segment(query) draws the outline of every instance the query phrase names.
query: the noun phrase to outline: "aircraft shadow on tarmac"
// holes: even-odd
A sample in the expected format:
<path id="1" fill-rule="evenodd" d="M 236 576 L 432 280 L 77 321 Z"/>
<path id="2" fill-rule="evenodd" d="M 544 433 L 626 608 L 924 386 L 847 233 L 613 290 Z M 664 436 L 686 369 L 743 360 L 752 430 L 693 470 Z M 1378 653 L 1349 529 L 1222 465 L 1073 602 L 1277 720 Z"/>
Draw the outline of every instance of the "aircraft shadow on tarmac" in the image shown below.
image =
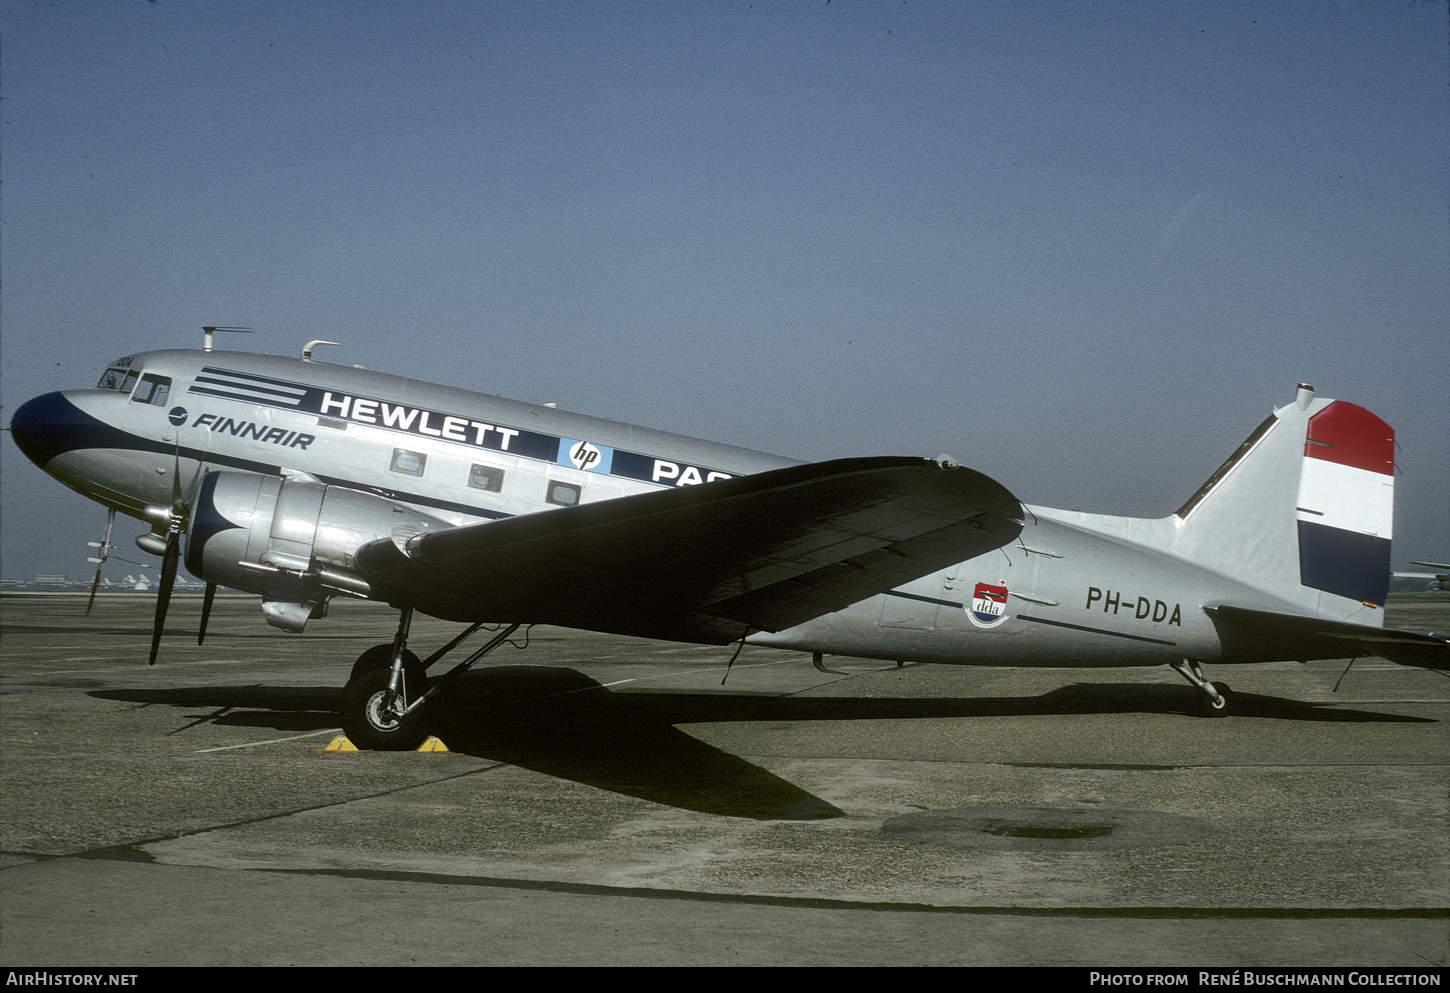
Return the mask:
<path id="1" fill-rule="evenodd" d="M 755 819 L 810 820 L 843 816 L 838 808 L 744 759 L 707 744 L 676 728 L 681 723 L 821 721 L 1109 714 L 1193 714 L 1195 691 L 1186 686 L 1140 684 L 1070 684 L 1037 696 L 978 698 L 810 698 L 700 692 L 613 692 L 585 674 L 568 667 L 510 665 L 471 671 L 435 707 L 433 728 L 452 751 L 503 762 L 564 779 L 681 808 Z M 249 686 L 92 690 L 89 695 L 106 699 L 189 708 L 212 707 L 215 713 L 187 715 L 191 722 L 303 732 L 335 727 L 340 690 L 331 688 Z M 1235 694 L 1236 716 L 1263 719 L 1340 722 L 1436 723 L 1424 718 L 1332 707 L 1249 693 Z"/>
<path id="2" fill-rule="evenodd" d="M 431 727 L 452 751 L 506 763 L 561 778 L 679 808 L 765 820 L 815 820 L 844 816 L 838 808 L 760 767 L 675 729 L 671 708 L 641 707 L 648 695 L 617 695 L 575 669 L 547 667 L 509 667 L 469 673 L 436 706 Z M 191 713 L 174 734 L 200 723 L 300 732 L 336 728 L 340 689 L 250 686 L 91 690 L 91 697 L 185 708 L 210 708 L 211 714 Z M 735 719 L 724 715 L 706 719 Z"/>

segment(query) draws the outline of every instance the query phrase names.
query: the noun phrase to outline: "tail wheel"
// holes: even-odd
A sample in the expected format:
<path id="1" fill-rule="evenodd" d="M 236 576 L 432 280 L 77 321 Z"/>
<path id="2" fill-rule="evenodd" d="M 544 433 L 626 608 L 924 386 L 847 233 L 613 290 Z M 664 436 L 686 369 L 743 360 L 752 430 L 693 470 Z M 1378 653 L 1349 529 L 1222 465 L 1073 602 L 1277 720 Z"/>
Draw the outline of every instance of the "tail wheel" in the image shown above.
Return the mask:
<path id="1" fill-rule="evenodd" d="M 420 696 L 426 689 L 426 679 L 416 657 L 409 660 L 405 652 L 400 701 L 389 690 L 391 667 L 370 666 L 358 672 L 364 659 L 359 659 L 355 674 L 344 689 L 341 714 L 343 729 L 349 740 L 359 749 L 386 750 L 412 750 L 418 748 L 428 736 L 423 709 L 418 709 L 400 718 L 393 710 L 395 704 L 400 707 Z"/>
<path id="2" fill-rule="evenodd" d="M 1228 715 L 1233 709 L 1233 694 L 1228 684 L 1220 682 L 1212 682 L 1212 687 L 1219 697 L 1218 701 L 1204 692 L 1199 695 L 1199 710 L 1201 715 L 1207 717 L 1222 717 Z"/>

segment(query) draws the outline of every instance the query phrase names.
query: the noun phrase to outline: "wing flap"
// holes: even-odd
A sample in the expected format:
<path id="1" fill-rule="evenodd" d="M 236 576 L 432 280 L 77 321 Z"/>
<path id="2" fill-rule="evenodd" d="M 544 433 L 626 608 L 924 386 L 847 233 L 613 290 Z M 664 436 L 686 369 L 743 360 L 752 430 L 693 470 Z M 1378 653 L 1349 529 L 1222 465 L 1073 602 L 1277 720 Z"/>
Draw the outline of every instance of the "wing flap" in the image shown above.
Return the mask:
<path id="1" fill-rule="evenodd" d="M 1371 627 L 1323 618 L 1227 605 L 1204 608 L 1210 616 L 1258 637 L 1297 642 L 1304 657 L 1347 657 L 1351 655 L 1374 655 L 1402 665 L 1450 671 L 1450 638 L 1437 634 Z"/>
<path id="2" fill-rule="evenodd" d="M 681 640 L 727 643 L 750 630 L 779 630 L 841 608 L 912 579 L 1010 542 L 1021 532 L 1022 506 L 1002 485 L 970 469 L 921 459 L 877 458 L 811 464 L 426 534 L 408 543 L 406 556 L 387 540 L 368 543 L 355 556 L 360 569 L 427 613 L 459 620 L 485 619 L 544 623 Z"/>

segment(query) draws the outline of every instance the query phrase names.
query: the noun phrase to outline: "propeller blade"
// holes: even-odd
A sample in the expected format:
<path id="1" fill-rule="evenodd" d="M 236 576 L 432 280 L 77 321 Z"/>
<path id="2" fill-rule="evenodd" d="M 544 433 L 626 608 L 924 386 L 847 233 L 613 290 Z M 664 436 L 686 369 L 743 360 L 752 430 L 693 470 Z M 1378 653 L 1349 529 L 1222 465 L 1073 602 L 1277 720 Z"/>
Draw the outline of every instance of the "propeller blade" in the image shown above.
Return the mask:
<path id="1" fill-rule="evenodd" d="M 204 463 L 198 461 L 190 486 L 182 489 L 179 440 L 173 453 L 172 494 L 171 520 L 166 538 L 150 656 L 148 664 L 154 665 L 158 654 L 166 614 L 174 586 L 181 550 L 181 533 L 186 530 L 190 512 L 190 500 L 194 497 Z M 208 583 L 200 637 L 204 637 L 205 628 L 214 592 L 214 584 Z"/>
<path id="2" fill-rule="evenodd" d="M 205 451 L 202 459 L 197 461 L 190 482 L 182 486 L 179 455 L 180 443 L 178 442 L 174 450 L 174 458 L 172 496 L 172 514 L 183 522 L 183 530 L 189 519 L 192 503 L 197 494 L 199 484 L 206 464 Z M 210 435 L 208 433 L 207 450 L 209 452 Z"/>
<path id="3" fill-rule="evenodd" d="M 187 508 L 182 498 L 181 476 L 179 460 L 179 441 L 174 450 L 174 463 L 172 477 L 172 514 L 177 517 L 185 517 Z"/>
<path id="4" fill-rule="evenodd" d="M 151 649 L 148 665 L 155 664 L 177 570 L 180 553 L 180 531 L 174 529 L 168 533 L 163 560 Z"/>
<path id="5" fill-rule="evenodd" d="M 102 568 L 109 555 L 110 545 L 116 512 L 114 508 L 108 508 L 107 522 L 102 541 L 98 546 L 100 558 L 95 559 L 98 565 L 91 590 L 86 611 L 87 616 L 92 609 L 101 577 Z"/>
<path id="6" fill-rule="evenodd" d="M 205 637 L 209 616 L 213 605 L 217 584 L 213 582 L 206 582 L 201 621 L 198 636 L 197 644 L 202 645 Z"/>
<path id="7" fill-rule="evenodd" d="M 89 615 L 93 607 L 101 577 L 101 571 L 102 567 L 98 565 L 92 587 L 91 588 L 87 608 L 85 614 Z"/>

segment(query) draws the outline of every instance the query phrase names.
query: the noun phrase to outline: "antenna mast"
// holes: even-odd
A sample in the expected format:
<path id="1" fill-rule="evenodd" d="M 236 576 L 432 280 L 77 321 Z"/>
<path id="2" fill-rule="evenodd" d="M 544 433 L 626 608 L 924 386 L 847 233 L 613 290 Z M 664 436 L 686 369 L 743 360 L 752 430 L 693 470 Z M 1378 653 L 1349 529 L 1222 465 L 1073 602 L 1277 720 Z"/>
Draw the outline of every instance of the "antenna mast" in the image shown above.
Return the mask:
<path id="1" fill-rule="evenodd" d="M 227 327 L 203 326 L 204 338 L 204 351 L 209 352 L 213 350 L 213 333 L 220 332 L 251 333 L 252 329 L 240 327 Z"/>

